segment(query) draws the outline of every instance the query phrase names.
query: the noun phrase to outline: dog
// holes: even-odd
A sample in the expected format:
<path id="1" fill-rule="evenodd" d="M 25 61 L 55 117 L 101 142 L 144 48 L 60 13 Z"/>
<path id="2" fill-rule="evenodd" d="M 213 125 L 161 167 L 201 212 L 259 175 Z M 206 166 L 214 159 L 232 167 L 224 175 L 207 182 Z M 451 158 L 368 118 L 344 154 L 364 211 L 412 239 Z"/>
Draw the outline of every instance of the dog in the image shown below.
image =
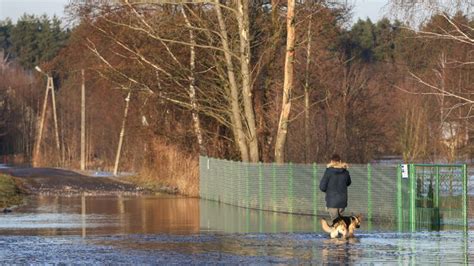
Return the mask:
<path id="1" fill-rule="evenodd" d="M 333 220 L 332 226 L 329 226 L 325 219 L 321 219 L 322 228 L 325 232 L 329 233 L 331 238 L 335 238 L 340 235 L 344 238 L 354 237 L 354 233 L 355 229 L 360 227 L 362 217 L 360 214 L 356 216 L 340 216 Z"/>

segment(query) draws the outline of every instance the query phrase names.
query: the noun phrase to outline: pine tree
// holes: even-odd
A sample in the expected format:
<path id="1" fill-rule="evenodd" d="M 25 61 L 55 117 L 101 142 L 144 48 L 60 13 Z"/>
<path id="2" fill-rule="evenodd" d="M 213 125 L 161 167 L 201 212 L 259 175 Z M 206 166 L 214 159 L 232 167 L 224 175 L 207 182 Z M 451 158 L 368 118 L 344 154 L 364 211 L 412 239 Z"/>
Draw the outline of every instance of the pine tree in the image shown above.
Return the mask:
<path id="1" fill-rule="evenodd" d="M 17 24 L 12 27 L 11 32 L 11 51 L 15 56 L 17 61 L 26 69 L 31 69 L 43 62 L 51 60 L 56 56 L 60 49 L 64 46 L 69 35 L 69 33 L 61 28 L 61 21 L 56 17 L 50 19 L 45 15 L 39 17 L 24 14 L 18 21 Z M 1 34 L 0 36 L 0 45 L 1 43 Z"/>

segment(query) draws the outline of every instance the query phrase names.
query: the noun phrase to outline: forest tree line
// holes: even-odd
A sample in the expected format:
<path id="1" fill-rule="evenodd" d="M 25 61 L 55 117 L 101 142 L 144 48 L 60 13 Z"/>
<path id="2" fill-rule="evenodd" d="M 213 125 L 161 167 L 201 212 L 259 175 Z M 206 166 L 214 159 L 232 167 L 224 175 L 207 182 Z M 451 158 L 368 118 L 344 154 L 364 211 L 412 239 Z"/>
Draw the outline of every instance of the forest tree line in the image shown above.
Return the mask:
<path id="1" fill-rule="evenodd" d="M 120 161 L 120 170 L 147 173 L 171 180 L 185 192 L 185 180 L 196 180 L 198 155 L 255 162 L 285 161 L 298 163 L 325 162 L 336 151 L 349 163 L 363 163 L 387 156 L 399 156 L 406 162 L 465 161 L 473 156 L 471 113 L 473 105 L 474 19 L 460 8 L 457 12 L 432 14 L 415 29 L 402 21 L 383 19 L 376 22 L 366 19 L 350 25 L 350 8 L 342 4 L 322 1 L 294 1 L 294 17 L 287 24 L 287 16 L 293 8 L 284 1 L 199 1 L 192 3 L 159 4 L 154 1 L 95 1 L 75 0 L 66 8 L 72 26 L 66 31 L 57 18 L 23 16 L 14 25 L 10 20 L 0 22 L 0 48 L 3 53 L 0 82 L 1 113 L 1 139 L 4 154 L 15 154 L 27 161 L 32 159 L 40 107 L 46 84 L 45 76 L 32 70 L 37 65 L 54 77 L 61 149 L 56 149 L 49 108 L 39 164 L 78 168 L 80 155 L 80 104 L 82 79 L 86 89 L 86 143 L 87 169 L 111 169 L 116 158 L 121 128 L 125 125 L 124 143 Z M 130 100 L 126 120 L 123 114 L 128 94 Z M 289 48 L 288 41 L 293 33 L 294 45 Z M 288 72 L 288 55 L 293 69 Z M 290 90 L 283 89 L 290 78 Z"/>

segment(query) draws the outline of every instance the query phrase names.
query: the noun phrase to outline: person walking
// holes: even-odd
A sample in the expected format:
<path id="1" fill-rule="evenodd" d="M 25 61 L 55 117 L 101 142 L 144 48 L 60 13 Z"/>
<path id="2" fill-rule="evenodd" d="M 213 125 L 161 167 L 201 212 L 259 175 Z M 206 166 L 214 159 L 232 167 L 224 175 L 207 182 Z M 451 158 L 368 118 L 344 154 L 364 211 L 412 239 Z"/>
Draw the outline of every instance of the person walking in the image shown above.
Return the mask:
<path id="1" fill-rule="evenodd" d="M 331 219 L 330 224 L 338 217 L 341 216 L 344 210 L 348 204 L 348 188 L 351 184 L 351 178 L 346 163 L 342 162 L 341 157 L 337 154 L 333 154 L 331 159 L 320 182 L 320 190 L 326 193 L 325 197 L 327 210 Z"/>

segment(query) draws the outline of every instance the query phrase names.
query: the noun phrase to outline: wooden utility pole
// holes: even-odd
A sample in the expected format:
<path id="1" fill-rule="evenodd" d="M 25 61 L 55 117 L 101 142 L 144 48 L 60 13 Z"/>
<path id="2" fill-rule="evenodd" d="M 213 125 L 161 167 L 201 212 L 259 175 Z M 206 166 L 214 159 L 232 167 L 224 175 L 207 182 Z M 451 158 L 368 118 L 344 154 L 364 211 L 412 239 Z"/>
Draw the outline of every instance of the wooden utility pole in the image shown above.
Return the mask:
<path id="1" fill-rule="evenodd" d="M 57 121 L 56 108 L 54 90 L 54 86 L 53 79 L 50 75 L 46 75 L 47 77 L 47 84 L 45 94 L 40 121 L 39 129 L 38 129 L 34 155 L 33 164 L 35 166 L 37 162 L 40 150 L 41 145 L 45 119 L 46 113 L 47 103 L 49 91 L 51 90 L 53 110 L 54 121 L 55 129 L 56 145 L 59 153 L 60 149 L 59 138 Z M 42 71 L 39 72 L 43 73 Z"/>
<path id="2" fill-rule="evenodd" d="M 125 130 L 126 121 L 128 114 L 129 104 L 130 100 L 131 90 L 129 90 L 128 94 L 125 100 L 125 108 L 124 113 L 121 130 L 119 138 L 119 142 L 116 155 L 114 170 L 113 175 L 116 176 L 117 176 L 118 170 L 119 160 L 120 162 L 121 149 L 122 147 Z"/>
<path id="3" fill-rule="evenodd" d="M 80 146 L 81 152 L 81 157 L 80 168 L 81 170 L 85 170 L 85 163 L 86 159 L 85 152 L 85 141 L 86 137 L 85 120 L 85 76 L 84 69 L 82 69 L 81 72 L 82 83 L 81 88 L 81 148 Z"/>
<path id="4" fill-rule="evenodd" d="M 60 156 L 60 145 L 58 129 L 57 115 L 56 108 L 55 96 L 53 79 L 52 77 L 48 75 L 48 82 L 51 92 L 52 98 L 53 116 L 54 123 L 55 129 L 55 136 L 58 153 Z"/>
<path id="5" fill-rule="evenodd" d="M 40 149 L 41 139 L 42 141 L 42 135 L 44 124 L 46 110 L 47 104 L 48 95 L 49 91 L 49 78 L 48 81 L 45 93 L 41 115 L 39 127 L 37 134 L 35 149 L 33 162 L 33 166 L 36 166 Z"/>

